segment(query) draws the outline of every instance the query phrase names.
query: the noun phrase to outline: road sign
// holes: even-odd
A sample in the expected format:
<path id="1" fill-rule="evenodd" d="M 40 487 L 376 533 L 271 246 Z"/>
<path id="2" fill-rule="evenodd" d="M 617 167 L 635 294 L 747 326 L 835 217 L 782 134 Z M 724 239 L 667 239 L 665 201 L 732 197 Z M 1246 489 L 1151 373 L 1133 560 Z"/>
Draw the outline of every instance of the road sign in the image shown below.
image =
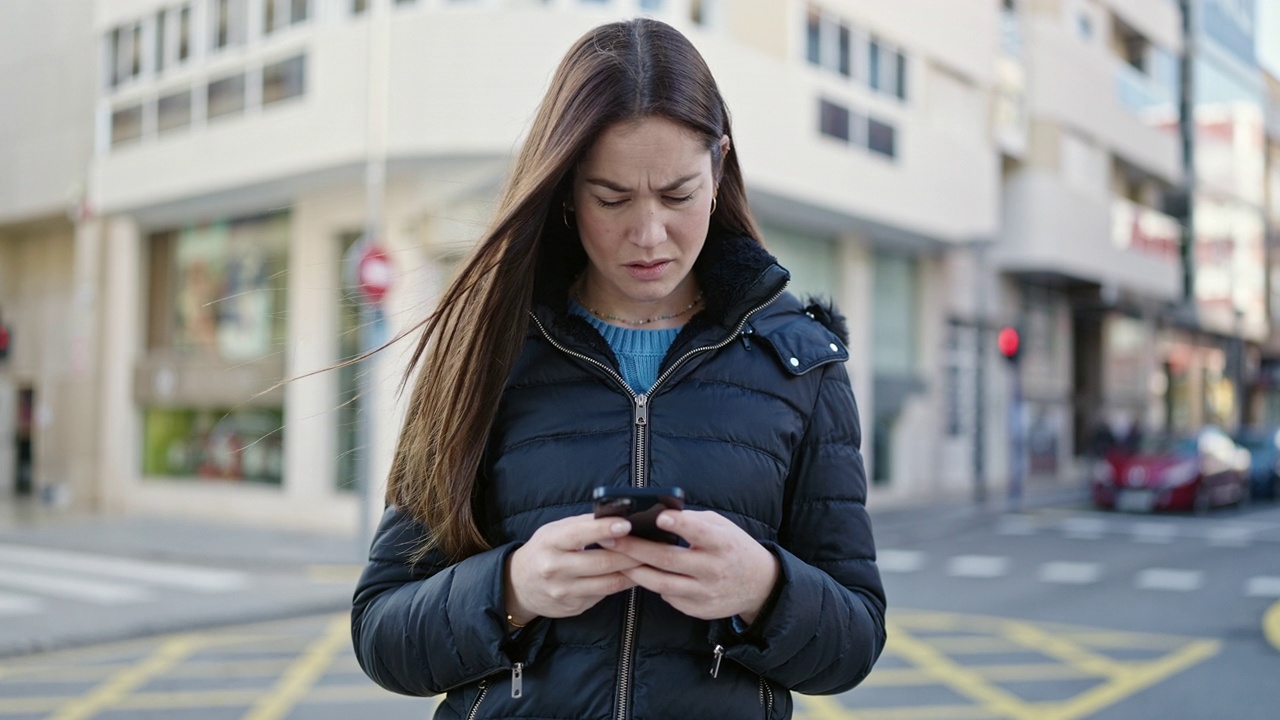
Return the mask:
<path id="1" fill-rule="evenodd" d="M 370 243 L 361 254 L 357 266 L 357 285 L 364 296 L 371 302 L 376 304 L 381 303 L 389 289 L 393 275 L 393 271 L 390 258 L 380 245 Z"/>

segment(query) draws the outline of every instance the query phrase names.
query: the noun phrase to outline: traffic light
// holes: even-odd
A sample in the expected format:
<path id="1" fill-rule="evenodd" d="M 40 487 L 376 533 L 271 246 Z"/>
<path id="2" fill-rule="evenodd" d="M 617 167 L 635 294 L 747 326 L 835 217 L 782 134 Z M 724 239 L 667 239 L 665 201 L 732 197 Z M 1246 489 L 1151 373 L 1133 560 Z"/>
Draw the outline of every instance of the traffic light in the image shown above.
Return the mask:
<path id="1" fill-rule="evenodd" d="M 1004 326 L 999 331 L 997 337 L 997 346 L 1000 353 L 1008 362 L 1015 363 L 1018 359 L 1021 347 L 1021 341 L 1019 332 L 1015 326 Z"/>

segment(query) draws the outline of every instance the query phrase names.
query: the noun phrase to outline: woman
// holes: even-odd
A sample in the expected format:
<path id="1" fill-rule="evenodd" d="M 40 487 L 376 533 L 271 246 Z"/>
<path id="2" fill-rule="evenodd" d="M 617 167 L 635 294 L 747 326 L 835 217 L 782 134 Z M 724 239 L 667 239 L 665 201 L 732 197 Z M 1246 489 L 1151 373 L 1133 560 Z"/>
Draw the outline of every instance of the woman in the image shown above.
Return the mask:
<path id="1" fill-rule="evenodd" d="M 747 204 L 726 108 L 706 65 L 687 39 L 663 23 L 644 19 L 598 27 L 579 40 L 561 63 L 518 160 L 494 225 L 425 325 L 410 369 L 422 362 L 390 476 L 387 508 L 354 598 L 353 634 L 360 665 L 381 686 L 410 695 L 446 694 L 436 718 L 790 718 L 790 691 L 832 694 L 853 687 L 868 673 L 884 645 L 884 601 L 867 514 L 858 422 L 837 318 L 784 292 L 789 276 L 761 246 Z M 592 488 L 627 485 L 681 487 L 687 507 L 663 512 L 658 525 L 685 541 L 676 547 L 631 536 L 629 522 L 591 515 Z"/>

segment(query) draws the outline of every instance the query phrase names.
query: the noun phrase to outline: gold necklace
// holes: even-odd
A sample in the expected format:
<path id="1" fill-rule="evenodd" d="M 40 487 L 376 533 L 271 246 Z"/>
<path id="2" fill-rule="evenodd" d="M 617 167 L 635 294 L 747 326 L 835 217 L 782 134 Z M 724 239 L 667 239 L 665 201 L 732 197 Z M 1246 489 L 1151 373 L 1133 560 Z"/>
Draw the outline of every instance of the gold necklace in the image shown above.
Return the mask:
<path id="1" fill-rule="evenodd" d="M 659 315 L 641 320 L 631 320 L 608 313 L 603 313 L 588 306 L 575 286 L 573 293 L 575 300 L 585 309 L 594 316 L 603 320 L 612 320 L 629 325 L 640 326 L 661 320 L 677 318 L 689 313 L 701 302 L 703 297 L 701 291 L 689 305 L 675 313 Z"/>

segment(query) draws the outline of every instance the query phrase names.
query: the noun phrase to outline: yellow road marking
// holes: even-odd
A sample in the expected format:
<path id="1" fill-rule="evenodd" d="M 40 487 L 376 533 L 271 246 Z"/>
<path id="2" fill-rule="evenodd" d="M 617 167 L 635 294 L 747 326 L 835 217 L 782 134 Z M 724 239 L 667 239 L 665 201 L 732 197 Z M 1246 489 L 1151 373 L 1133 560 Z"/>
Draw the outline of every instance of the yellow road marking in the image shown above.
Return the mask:
<path id="1" fill-rule="evenodd" d="M 1054 709 L 1045 711 L 1038 717 L 1042 720 L 1078 720 L 1161 681 L 1170 676 L 1217 654 L 1221 647 L 1221 642 L 1216 640 L 1204 640 L 1191 643 L 1183 649 L 1157 661 L 1146 663 L 1122 672 L 1111 681 L 1064 702 L 1056 703 Z"/>
<path id="2" fill-rule="evenodd" d="M 1053 658 L 1089 674 L 1107 676 L 1114 675 L 1123 670 L 1123 664 L 1089 651 L 1082 646 L 1060 636 L 1051 634 L 1030 623 L 1018 621 L 1009 621 L 1004 628 L 1004 635 L 1011 640 L 1031 650 Z"/>
<path id="3" fill-rule="evenodd" d="M 308 579 L 313 582 L 320 583 L 349 584 L 353 586 L 357 583 L 364 566 L 351 564 L 308 565 L 306 572 Z"/>
<path id="4" fill-rule="evenodd" d="M 1039 720 L 1035 708 L 1013 695 L 987 682 L 980 674 L 953 661 L 941 652 L 923 641 L 917 639 L 893 621 L 886 622 L 890 646 L 896 647 L 896 652 L 924 670 L 931 673 L 947 686 L 959 693 L 976 701 L 985 709 L 999 716 L 1019 720 Z"/>
<path id="5" fill-rule="evenodd" d="M 859 709 L 856 714 L 856 720 L 992 720 L 1004 717 L 972 705 L 932 705 L 930 706 L 906 707 L 875 709 Z M 842 720 L 851 720 L 855 715 L 846 714 L 838 717 Z"/>
<path id="6" fill-rule="evenodd" d="M 1085 679 L 1095 677 L 1100 674 L 1056 663 L 1031 663 L 1029 664 L 1016 664 L 969 666 L 971 670 L 990 681 L 998 682 L 1040 681 Z M 893 668 L 874 671 L 859 687 L 906 686 L 931 685 L 936 683 L 936 679 L 931 673 L 918 669 Z"/>
<path id="7" fill-rule="evenodd" d="M 862 720 L 861 715 L 854 716 L 850 710 L 844 707 L 831 696 L 801 696 L 793 693 L 794 704 L 802 711 L 802 720 L 855 720 Z"/>
<path id="8" fill-rule="evenodd" d="M 332 619 L 324 635 L 312 644 L 279 680 L 270 694 L 259 699 L 242 720 L 278 720 L 286 715 L 304 696 L 324 672 L 339 648 L 350 642 L 350 615 L 343 613 Z"/>
<path id="9" fill-rule="evenodd" d="M 1054 633 L 1059 636 L 1082 645 L 1098 649 L 1133 649 L 1159 651 L 1165 652 L 1175 650 L 1182 647 L 1194 638 L 1178 636 L 1154 635 L 1116 631 L 1109 632 L 1076 632 Z M 1052 630 L 1051 627 L 1042 624 L 1039 626 L 1046 630 Z"/>
<path id="10" fill-rule="evenodd" d="M 1026 652 L 1027 648 L 1007 638 L 984 636 L 947 636 L 943 637 L 919 636 L 920 640 L 943 652 L 950 654 L 985 654 L 1018 653 Z"/>
<path id="11" fill-rule="evenodd" d="M 66 704 L 46 720 L 85 720 L 114 705 L 154 677 L 162 673 L 198 648 L 198 642 L 195 636 L 183 634 L 169 639 L 145 660 L 122 670 L 97 687 L 87 695 Z"/>
<path id="12" fill-rule="evenodd" d="M 1280 602 L 1275 602 L 1264 615 L 1263 624 L 1264 635 L 1270 644 L 1279 651 L 1280 649 Z"/>

